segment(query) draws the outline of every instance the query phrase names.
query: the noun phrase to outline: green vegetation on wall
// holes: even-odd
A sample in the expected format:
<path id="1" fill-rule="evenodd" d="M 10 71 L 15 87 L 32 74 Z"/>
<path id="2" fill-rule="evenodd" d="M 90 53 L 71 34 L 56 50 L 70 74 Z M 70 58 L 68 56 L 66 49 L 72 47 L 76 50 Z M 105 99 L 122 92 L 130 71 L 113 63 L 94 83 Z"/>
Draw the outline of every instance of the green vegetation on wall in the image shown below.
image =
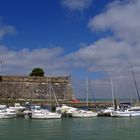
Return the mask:
<path id="1" fill-rule="evenodd" d="M 44 70 L 41 68 L 34 68 L 30 74 L 30 76 L 35 76 L 44 77 Z"/>

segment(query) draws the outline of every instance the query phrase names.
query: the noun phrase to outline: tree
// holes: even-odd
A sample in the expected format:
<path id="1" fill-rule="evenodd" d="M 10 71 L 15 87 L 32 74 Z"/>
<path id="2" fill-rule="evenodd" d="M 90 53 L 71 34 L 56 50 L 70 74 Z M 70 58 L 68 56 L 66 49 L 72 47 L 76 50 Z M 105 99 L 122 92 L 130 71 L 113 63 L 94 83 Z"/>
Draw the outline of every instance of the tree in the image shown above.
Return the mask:
<path id="1" fill-rule="evenodd" d="M 44 72 L 42 68 L 34 68 L 30 74 L 30 76 L 35 76 L 44 77 Z"/>

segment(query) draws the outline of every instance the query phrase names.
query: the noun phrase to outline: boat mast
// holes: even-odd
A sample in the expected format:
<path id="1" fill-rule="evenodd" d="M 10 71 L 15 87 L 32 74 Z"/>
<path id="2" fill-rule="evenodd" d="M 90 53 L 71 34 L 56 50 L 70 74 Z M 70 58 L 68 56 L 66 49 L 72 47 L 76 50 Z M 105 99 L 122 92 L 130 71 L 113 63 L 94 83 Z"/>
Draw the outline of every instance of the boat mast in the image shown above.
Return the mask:
<path id="1" fill-rule="evenodd" d="M 111 77 L 111 87 L 112 99 L 112 103 L 114 107 L 114 90 L 113 81 Z"/>
<path id="2" fill-rule="evenodd" d="M 130 67 L 130 69 L 133 77 L 135 88 L 136 86 L 136 90 L 139 102 L 140 102 L 140 97 L 137 85 L 135 78 L 134 72 L 132 66 L 130 62 L 129 61 Z"/>
<path id="3" fill-rule="evenodd" d="M 88 86 L 88 81 L 87 72 L 86 75 L 86 93 L 87 97 L 86 95 L 87 108 L 88 110 L 88 95 L 89 91 Z"/>

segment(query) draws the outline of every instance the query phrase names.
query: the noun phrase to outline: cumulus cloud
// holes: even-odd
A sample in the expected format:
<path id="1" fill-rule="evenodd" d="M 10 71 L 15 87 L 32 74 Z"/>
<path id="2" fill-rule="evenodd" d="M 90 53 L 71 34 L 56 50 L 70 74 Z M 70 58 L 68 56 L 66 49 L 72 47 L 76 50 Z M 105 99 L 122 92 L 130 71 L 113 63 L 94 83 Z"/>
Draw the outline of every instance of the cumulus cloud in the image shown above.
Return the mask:
<path id="1" fill-rule="evenodd" d="M 130 0 L 125 3 L 120 1 L 116 1 L 112 3 L 107 6 L 106 11 L 98 15 L 92 19 L 90 21 L 88 25 L 91 29 L 93 31 L 111 31 L 117 39 L 120 39 L 133 44 L 138 43 L 140 42 L 139 40 L 140 36 L 140 1 L 138 0 Z"/>
<path id="2" fill-rule="evenodd" d="M 140 48 L 140 15 L 139 16 L 140 8 L 140 1 L 138 0 L 129 0 L 125 1 L 116 1 L 109 4 L 103 12 L 99 14 L 94 17 L 89 21 L 88 26 L 92 31 L 105 32 L 108 37 L 104 38 L 104 37 L 99 39 L 98 41 L 84 49 L 78 51 L 77 54 L 81 54 L 82 52 L 87 53 L 91 53 L 87 55 L 88 59 L 91 57 L 95 63 L 95 66 L 89 68 L 91 69 L 95 69 L 102 68 L 107 70 L 108 72 L 110 68 L 110 70 L 115 71 L 119 69 L 123 69 L 128 61 L 131 61 L 134 66 L 136 71 L 140 71 L 140 61 L 139 63 L 140 55 L 139 56 Z"/>
<path id="3" fill-rule="evenodd" d="M 82 11 L 86 9 L 91 5 L 92 1 L 93 0 L 62 0 L 62 5 L 70 9 L 70 10 L 79 11 L 81 12 Z"/>
<path id="4" fill-rule="evenodd" d="M 25 49 L 27 48 L 18 51 L 10 50 L 5 46 L 4 45 L 0 45 L 0 60 L 2 60 L 1 71 L 1 73 L 5 74 L 16 75 L 28 75 L 34 67 L 40 67 L 44 69 L 46 73 L 46 74 L 53 75 L 65 75 L 69 72 L 68 67 L 66 62 L 65 64 L 65 59 L 61 56 L 63 56 L 63 50 L 61 47 L 57 47 L 48 49 L 49 48 L 35 49 L 29 52 L 29 49 Z"/>
<path id="5" fill-rule="evenodd" d="M 117 76 L 120 75 L 127 73 L 128 75 L 129 69 L 129 61 L 132 60 L 137 62 L 138 63 L 137 66 L 140 65 L 140 62 L 138 62 L 139 58 L 138 53 L 139 55 L 139 52 L 126 42 L 121 41 L 119 42 L 118 42 L 113 39 L 109 38 L 104 38 L 106 39 L 101 39 L 94 43 L 84 48 L 82 48 L 76 52 L 71 54 L 68 56 L 67 56 L 72 62 L 75 67 L 84 67 L 88 69 L 90 71 L 96 72 L 97 71 L 104 72 L 110 74 L 117 74 Z M 135 66 L 136 68 L 136 65 Z"/>
<path id="6" fill-rule="evenodd" d="M 136 74 L 140 71 L 140 54 L 139 56 L 140 48 L 140 19 L 139 13 L 140 5 L 140 1 L 136 0 L 130 1 L 126 0 L 128 1 L 117 1 L 113 2 L 108 5 L 107 4 L 106 10 L 92 18 L 89 22 L 88 25 L 92 31 L 94 31 L 105 32 L 107 37 L 102 37 L 98 40 L 93 43 L 78 50 L 78 51 L 68 55 L 67 57 L 71 62 L 74 67 L 83 67 L 90 71 L 95 72 L 100 72 L 105 73 L 106 77 L 107 76 L 113 77 L 111 76 L 123 78 L 121 77 L 127 77 L 129 73 L 130 75 L 129 68 L 130 70 L 129 60 L 132 64 L 134 70 Z M 111 34 L 109 33 L 112 32 Z"/>
<path id="7" fill-rule="evenodd" d="M 8 25 L 3 24 L 2 20 L 0 18 L 0 39 L 3 39 L 3 37 L 9 34 L 12 34 L 16 32 L 16 30 L 14 26 Z"/>

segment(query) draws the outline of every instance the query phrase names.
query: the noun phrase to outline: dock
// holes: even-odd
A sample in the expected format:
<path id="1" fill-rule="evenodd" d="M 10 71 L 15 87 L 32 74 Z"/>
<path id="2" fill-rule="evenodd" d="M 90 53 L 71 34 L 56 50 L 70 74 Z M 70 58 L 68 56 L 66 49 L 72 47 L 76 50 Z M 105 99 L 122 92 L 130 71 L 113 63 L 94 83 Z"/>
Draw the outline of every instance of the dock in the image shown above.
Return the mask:
<path id="1" fill-rule="evenodd" d="M 57 107 L 57 105 L 55 101 L 53 100 L 49 101 L 51 100 L 35 99 L 21 99 L 23 100 L 19 99 L 21 100 L 17 99 L 19 100 L 13 99 L 0 99 L 0 104 L 13 105 L 15 103 L 25 104 L 26 102 L 30 102 L 31 104 L 45 106 L 51 106 L 53 109 L 53 107 Z M 63 101 L 58 101 L 59 106 L 62 106 L 60 105 L 65 104 L 72 107 L 79 108 L 83 108 L 87 107 L 87 103 L 88 102 L 84 101 L 75 102 L 67 100 L 61 100 Z M 88 103 L 88 107 L 89 109 L 92 108 L 105 108 L 110 106 L 113 104 L 110 102 L 102 102 L 98 101 L 98 102 L 89 101 Z"/>

